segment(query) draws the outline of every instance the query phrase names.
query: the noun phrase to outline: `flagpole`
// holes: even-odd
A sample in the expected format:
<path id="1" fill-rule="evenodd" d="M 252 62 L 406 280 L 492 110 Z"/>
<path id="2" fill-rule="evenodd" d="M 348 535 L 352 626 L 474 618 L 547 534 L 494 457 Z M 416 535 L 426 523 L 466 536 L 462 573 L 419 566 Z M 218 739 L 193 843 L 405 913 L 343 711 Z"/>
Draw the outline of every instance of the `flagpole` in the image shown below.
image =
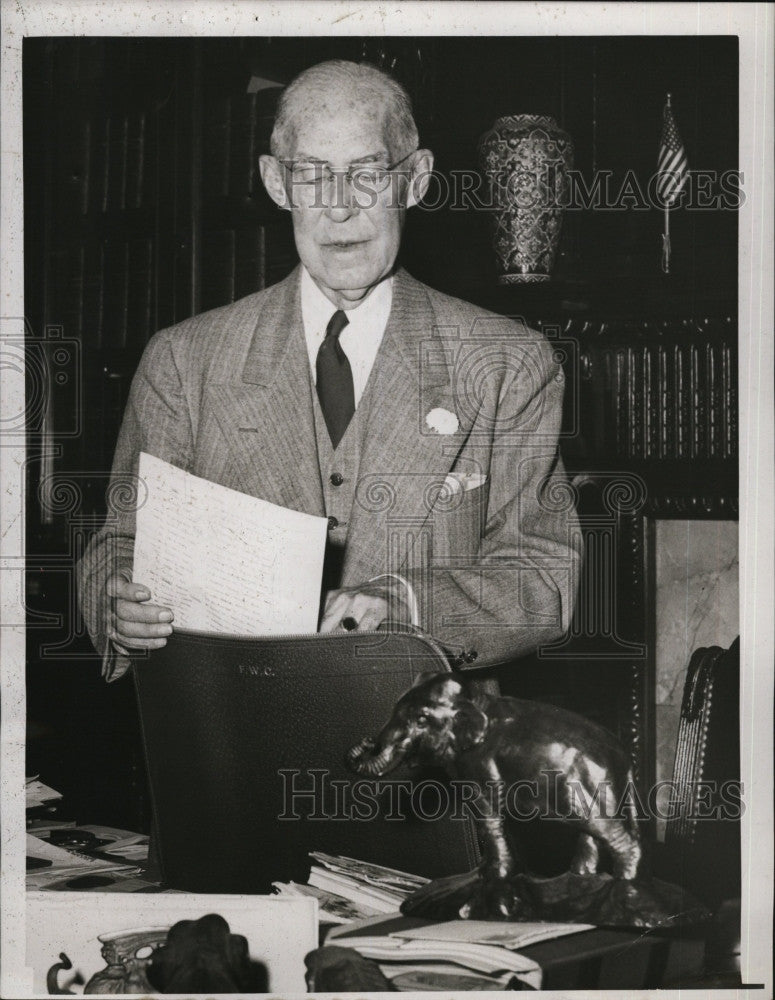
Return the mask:
<path id="1" fill-rule="evenodd" d="M 664 229 L 662 239 L 662 270 L 664 274 L 670 274 L 670 257 L 671 253 L 670 240 L 669 213 L 669 204 L 666 199 L 664 206 Z M 671 107 L 671 93 L 667 91 L 665 108 L 663 114 L 666 114 Z"/>

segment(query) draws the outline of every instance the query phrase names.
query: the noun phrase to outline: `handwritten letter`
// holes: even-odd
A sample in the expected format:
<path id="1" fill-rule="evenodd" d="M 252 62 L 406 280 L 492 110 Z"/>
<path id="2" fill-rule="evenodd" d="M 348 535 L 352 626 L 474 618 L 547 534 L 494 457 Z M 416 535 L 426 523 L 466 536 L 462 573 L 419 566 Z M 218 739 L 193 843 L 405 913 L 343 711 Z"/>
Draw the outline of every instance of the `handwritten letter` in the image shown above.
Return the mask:
<path id="1" fill-rule="evenodd" d="M 271 635 L 316 632 L 327 529 L 327 519 L 293 511 L 204 480 L 147 454 L 140 453 L 139 474 L 147 489 L 147 501 L 137 512 L 134 566 L 134 581 L 150 588 L 153 602 L 173 609 L 176 627 L 221 633 Z"/>

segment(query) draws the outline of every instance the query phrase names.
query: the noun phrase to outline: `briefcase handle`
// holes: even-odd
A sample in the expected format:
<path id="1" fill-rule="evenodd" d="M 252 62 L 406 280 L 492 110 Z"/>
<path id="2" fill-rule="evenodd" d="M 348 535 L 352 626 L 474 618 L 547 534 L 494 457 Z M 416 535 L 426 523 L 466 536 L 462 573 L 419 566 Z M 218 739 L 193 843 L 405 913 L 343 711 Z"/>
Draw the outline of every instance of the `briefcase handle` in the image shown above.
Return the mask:
<path id="1" fill-rule="evenodd" d="M 399 574 L 387 573 L 372 578 L 367 582 L 372 583 L 382 580 L 393 580 L 404 588 L 406 595 L 406 600 L 411 619 L 410 623 L 387 621 L 378 626 L 378 630 L 399 631 L 410 632 L 423 638 L 436 649 L 439 654 L 449 662 L 451 669 L 455 670 L 470 666 L 475 662 L 478 654 L 472 650 L 466 650 L 464 646 L 452 647 L 439 641 L 419 625 L 419 607 L 414 588 L 410 582 Z"/>
<path id="2" fill-rule="evenodd" d="M 473 664 L 477 658 L 476 652 L 467 650 L 462 646 L 453 646 L 443 643 L 420 626 L 402 621 L 387 620 L 378 626 L 378 631 L 403 632 L 415 635 L 423 639 L 434 648 L 438 655 L 447 661 L 453 671 L 462 669 Z"/>

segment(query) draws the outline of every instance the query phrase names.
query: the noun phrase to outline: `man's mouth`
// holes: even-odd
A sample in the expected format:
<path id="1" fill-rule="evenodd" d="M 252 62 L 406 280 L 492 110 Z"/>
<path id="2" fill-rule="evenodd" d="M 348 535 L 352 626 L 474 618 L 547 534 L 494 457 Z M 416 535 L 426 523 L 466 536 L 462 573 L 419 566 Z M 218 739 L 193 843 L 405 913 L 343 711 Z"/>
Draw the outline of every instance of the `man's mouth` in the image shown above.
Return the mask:
<path id="1" fill-rule="evenodd" d="M 368 241 L 362 240 L 343 240 L 341 241 L 331 241 L 323 244 L 324 247 L 336 250 L 348 250 L 362 246 Z"/>

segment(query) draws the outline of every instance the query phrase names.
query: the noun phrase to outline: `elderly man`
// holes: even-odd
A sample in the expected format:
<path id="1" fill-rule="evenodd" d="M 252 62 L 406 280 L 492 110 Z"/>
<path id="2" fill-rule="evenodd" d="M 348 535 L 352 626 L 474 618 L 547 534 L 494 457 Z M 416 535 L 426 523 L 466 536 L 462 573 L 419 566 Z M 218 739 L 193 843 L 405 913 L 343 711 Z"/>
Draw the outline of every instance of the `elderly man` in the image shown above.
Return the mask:
<path id="1" fill-rule="evenodd" d="M 135 474 L 141 449 L 203 478 L 286 507 L 329 517 L 329 537 L 321 603 L 320 630 L 376 628 L 388 619 L 407 622 L 414 617 L 440 640 L 462 650 L 462 661 L 479 665 L 504 662 L 560 635 L 570 622 L 577 560 L 577 527 L 557 452 L 563 377 L 550 348 L 537 333 L 423 286 L 396 265 L 406 210 L 421 200 L 434 162 L 431 152 L 420 148 L 408 96 L 393 79 L 373 67 L 334 60 L 310 68 L 287 87 L 280 101 L 269 154 L 260 158 L 261 179 L 274 202 L 290 213 L 301 264 L 286 280 L 261 292 L 158 333 L 149 344 L 136 374 L 116 450 L 113 473 L 117 479 Z M 95 538 L 81 565 L 82 610 L 109 680 L 125 672 L 133 652 L 162 647 L 174 626 L 174 609 L 158 606 L 142 581 L 132 581 L 133 513 L 119 510 Z"/>

